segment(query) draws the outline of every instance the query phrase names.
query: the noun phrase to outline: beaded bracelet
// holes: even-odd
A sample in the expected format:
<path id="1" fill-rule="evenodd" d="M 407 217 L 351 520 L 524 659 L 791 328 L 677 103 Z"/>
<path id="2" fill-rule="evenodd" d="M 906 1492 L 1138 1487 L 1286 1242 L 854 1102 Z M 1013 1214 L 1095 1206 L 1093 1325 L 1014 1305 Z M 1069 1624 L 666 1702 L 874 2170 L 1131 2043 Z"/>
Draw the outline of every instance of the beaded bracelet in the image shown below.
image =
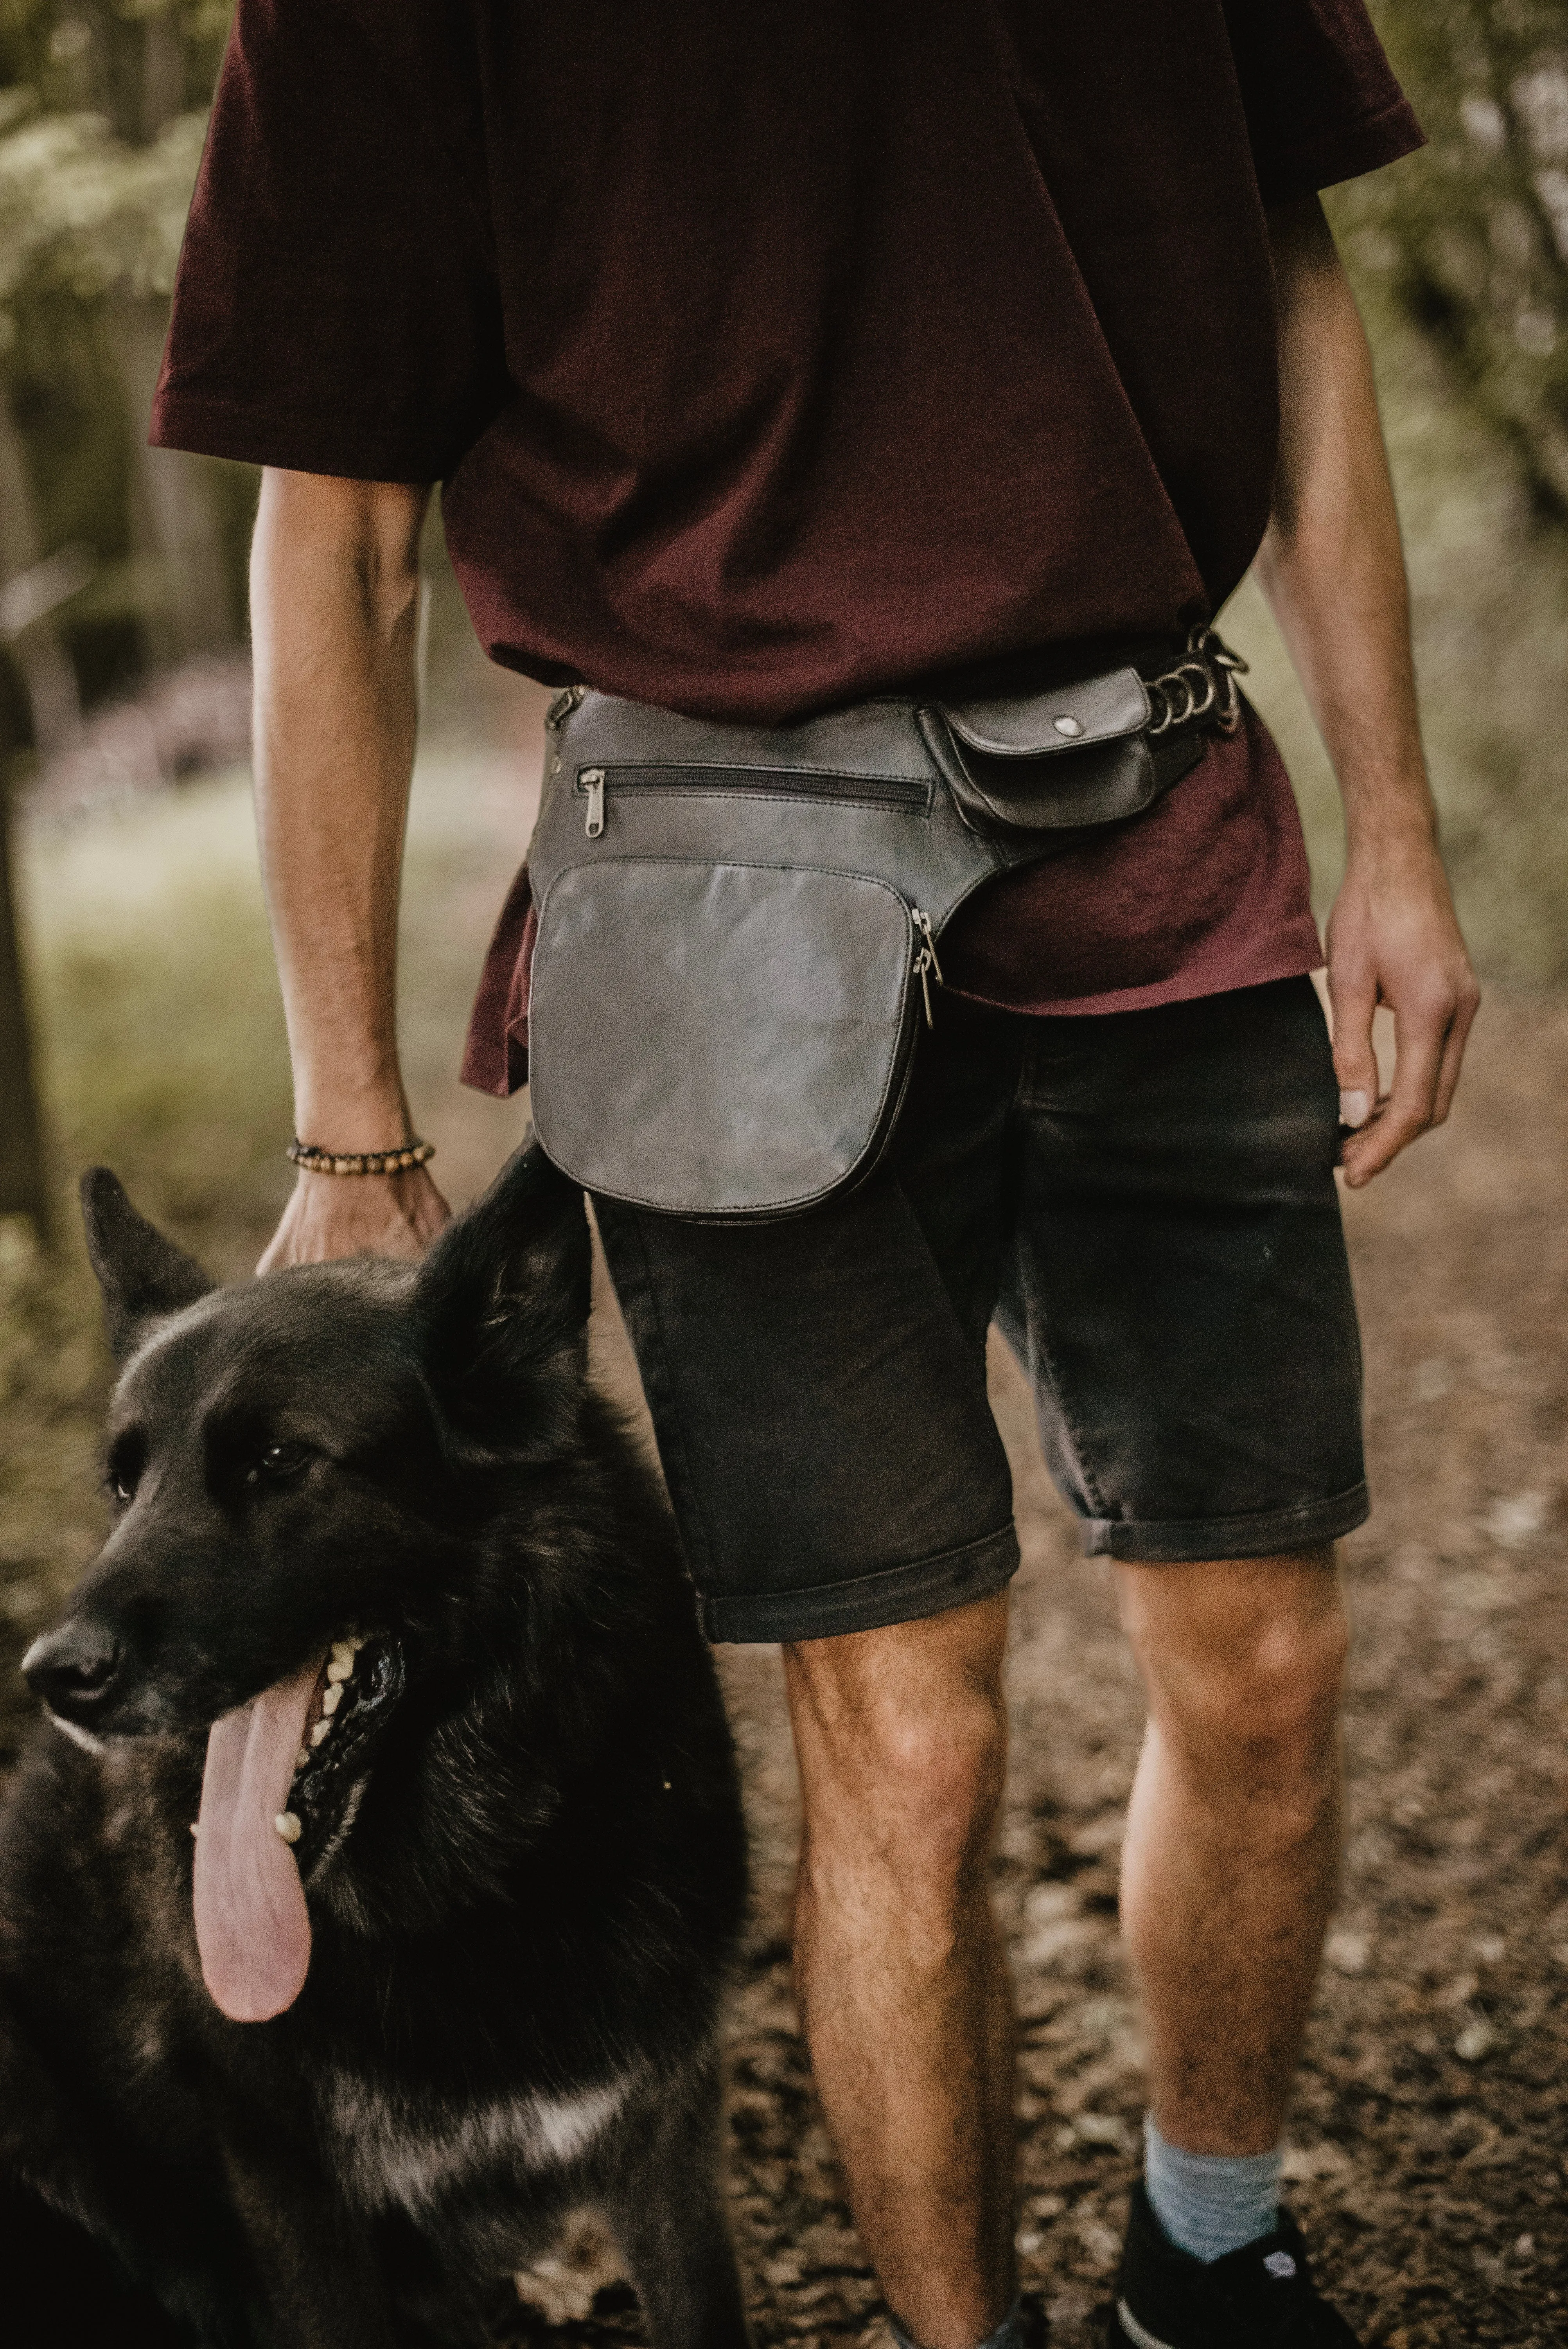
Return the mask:
<path id="1" fill-rule="evenodd" d="M 290 1141 L 286 1154 L 291 1161 L 304 1171 L 339 1175 L 385 1175 L 427 1164 L 435 1154 L 434 1145 L 417 1137 L 395 1150 L 343 1154 L 302 1142 L 296 1137 Z"/>

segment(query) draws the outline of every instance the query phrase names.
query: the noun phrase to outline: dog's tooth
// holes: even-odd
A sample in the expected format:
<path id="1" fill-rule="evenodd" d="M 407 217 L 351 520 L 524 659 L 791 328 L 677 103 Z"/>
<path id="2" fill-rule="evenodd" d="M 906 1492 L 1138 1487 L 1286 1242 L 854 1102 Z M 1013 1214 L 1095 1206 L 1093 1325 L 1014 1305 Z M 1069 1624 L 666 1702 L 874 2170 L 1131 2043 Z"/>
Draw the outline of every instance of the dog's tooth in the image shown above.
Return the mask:
<path id="1" fill-rule="evenodd" d="M 275 1816 L 273 1823 L 276 1832 L 288 1844 L 293 1845 L 298 1841 L 302 1833 L 302 1825 L 298 1816 L 291 1812 L 285 1812 Z"/>
<path id="2" fill-rule="evenodd" d="M 297 1750 L 295 1766 L 296 1770 L 304 1766 L 309 1759 L 309 1748 L 303 1744 Z"/>
<path id="3" fill-rule="evenodd" d="M 191 1822 L 190 1827 L 190 1833 L 193 1838 L 199 1837 L 200 1832 L 200 1826 L 198 1822 Z"/>
<path id="4" fill-rule="evenodd" d="M 316 1723 L 310 1733 L 309 1743 L 312 1747 L 318 1746 L 329 1733 L 331 1723 L 330 1720 L 325 1718 Z"/>
<path id="5" fill-rule="evenodd" d="M 328 1684 L 323 1694 L 322 1704 L 324 1716 L 328 1717 L 335 1712 L 342 1700 L 343 1691 L 341 1683 L 335 1683 Z"/>
<path id="6" fill-rule="evenodd" d="M 367 1644 L 367 1638 L 364 1635 L 356 1635 L 346 1643 L 356 1655 Z"/>
<path id="7" fill-rule="evenodd" d="M 353 1668 L 352 1661 L 340 1661 L 335 1655 L 326 1667 L 326 1678 L 329 1684 L 336 1684 L 346 1682 L 351 1675 Z"/>
<path id="8" fill-rule="evenodd" d="M 328 1679 L 341 1678 L 352 1671 L 357 1642 L 351 1640 L 339 1640 L 331 1644 L 331 1658 L 328 1667 Z"/>

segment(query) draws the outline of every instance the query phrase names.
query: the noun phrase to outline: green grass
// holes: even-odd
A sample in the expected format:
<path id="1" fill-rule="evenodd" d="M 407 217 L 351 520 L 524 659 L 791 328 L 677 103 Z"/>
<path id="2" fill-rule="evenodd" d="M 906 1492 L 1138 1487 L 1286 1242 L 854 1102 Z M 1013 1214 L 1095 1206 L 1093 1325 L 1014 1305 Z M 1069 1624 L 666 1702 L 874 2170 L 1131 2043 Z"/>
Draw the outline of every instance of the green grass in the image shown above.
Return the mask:
<path id="1" fill-rule="evenodd" d="M 41 1058 L 57 1158 L 66 1175 L 98 1159 L 113 1163 L 157 1216 L 176 1225 L 187 1245 L 236 1246 L 242 1229 L 281 1187 L 272 1159 L 291 1116 L 286 1047 L 258 875 L 246 777 L 236 773 L 32 843 L 27 878 Z"/>
<path id="2" fill-rule="evenodd" d="M 62 1181 L 97 1159 L 111 1163 L 153 1214 L 228 1271 L 238 1270 L 272 1226 L 293 1176 L 282 1152 L 293 1127 L 286 1042 L 260 882 L 247 776 L 235 771 L 61 831 L 36 830 L 26 843 L 22 862 L 43 1081 Z M 405 886 L 401 1038 L 411 1086 L 426 1123 L 435 1103 L 464 1122 L 463 1174 L 472 1174 L 471 1116 L 453 1083 L 466 1016 L 489 928 L 526 838 L 529 803 L 521 780 L 492 753 L 437 751 L 421 759 L 413 803 Z M 480 1102 L 501 1145 L 517 1120 Z"/>

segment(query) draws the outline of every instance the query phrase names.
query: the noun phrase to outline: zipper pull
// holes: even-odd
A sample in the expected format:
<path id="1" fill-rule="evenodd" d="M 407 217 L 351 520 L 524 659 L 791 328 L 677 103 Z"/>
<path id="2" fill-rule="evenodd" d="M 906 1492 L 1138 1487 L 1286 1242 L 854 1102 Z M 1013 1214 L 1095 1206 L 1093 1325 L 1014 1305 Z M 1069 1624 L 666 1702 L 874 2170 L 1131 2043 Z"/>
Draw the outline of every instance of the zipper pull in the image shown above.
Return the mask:
<path id="1" fill-rule="evenodd" d="M 585 830 L 589 839 L 601 836 L 604 829 L 604 771 L 601 769 L 587 769 L 579 773 L 575 787 L 578 792 L 585 794 L 587 802 Z"/>
<path id="2" fill-rule="evenodd" d="M 944 983 L 935 947 L 934 931 L 929 918 L 919 907 L 911 907 L 911 917 L 918 940 L 913 965 L 914 974 L 921 979 L 925 1021 L 928 1029 L 934 1029 L 934 1023 L 930 985 L 933 976 L 939 987 Z"/>

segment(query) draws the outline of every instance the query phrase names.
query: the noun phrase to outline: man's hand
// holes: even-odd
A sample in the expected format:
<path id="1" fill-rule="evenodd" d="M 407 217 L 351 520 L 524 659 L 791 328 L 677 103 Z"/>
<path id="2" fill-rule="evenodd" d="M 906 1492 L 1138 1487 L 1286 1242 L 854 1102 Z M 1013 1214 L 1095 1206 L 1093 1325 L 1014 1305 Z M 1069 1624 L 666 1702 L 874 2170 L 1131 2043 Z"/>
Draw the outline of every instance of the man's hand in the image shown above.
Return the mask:
<path id="1" fill-rule="evenodd" d="M 1281 433 L 1273 511 L 1256 567 L 1335 768 L 1346 813 L 1346 867 L 1326 936 L 1335 1060 L 1347 1137 L 1341 1154 L 1347 1185 L 1359 1188 L 1406 1145 L 1448 1115 L 1479 996 L 1440 859 L 1418 726 L 1405 569 L 1367 346 L 1351 291 L 1317 200 L 1309 197 L 1270 212 L 1271 243 L 1278 293 Z M 1389 1094 L 1382 1096 L 1372 1043 L 1373 1012 L 1382 1003 L 1395 1015 L 1397 1064 Z"/>
<path id="2" fill-rule="evenodd" d="M 450 1209 L 425 1168 L 418 1167 L 391 1175 L 336 1176 L 301 1170 L 277 1230 L 257 1266 L 258 1276 L 293 1265 L 329 1261 L 364 1253 L 405 1259 L 419 1257 L 450 1217 Z"/>
<path id="3" fill-rule="evenodd" d="M 1346 1185 L 1360 1188 L 1410 1142 L 1447 1118 L 1458 1081 L 1466 1041 L 1480 995 L 1435 843 L 1418 838 L 1353 849 L 1327 929 L 1328 983 L 1333 1012 L 1335 1067 L 1340 1089 L 1342 1124 L 1350 1129 L 1340 1154 Z M 1380 1003 L 1393 1011 L 1396 1032 L 1396 1065 L 1390 1091 L 1382 1095 L 1372 1042 L 1373 1013 Z"/>

